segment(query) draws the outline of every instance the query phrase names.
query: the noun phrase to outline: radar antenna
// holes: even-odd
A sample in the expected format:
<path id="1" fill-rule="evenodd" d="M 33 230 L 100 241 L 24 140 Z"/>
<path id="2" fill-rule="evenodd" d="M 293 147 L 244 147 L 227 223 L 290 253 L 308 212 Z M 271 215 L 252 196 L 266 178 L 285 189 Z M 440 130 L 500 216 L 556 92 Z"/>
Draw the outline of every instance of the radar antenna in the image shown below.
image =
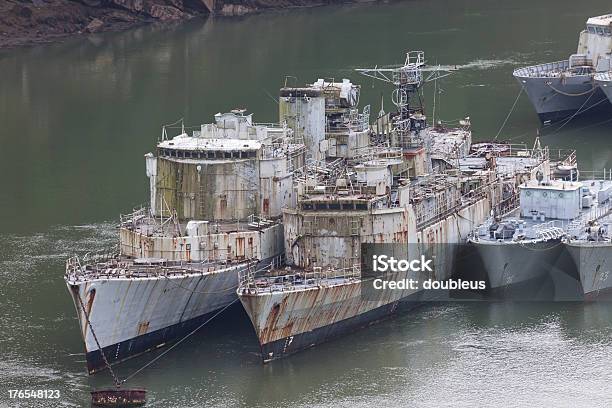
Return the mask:
<path id="1" fill-rule="evenodd" d="M 441 75 L 441 67 L 427 67 L 423 51 L 408 51 L 404 64 L 400 66 L 365 68 L 357 68 L 357 72 L 365 76 L 388 83 L 394 86 L 391 96 L 392 103 L 397 107 L 397 113 L 391 117 L 392 131 L 396 136 L 399 147 L 406 148 L 422 147 L 423 141 L 418 132 L 426 127 L 426 119 L 419 91 L 423 83 L 442 78 L 450 74 L 448 71 Z M 422 74 L 426 71 L 432 72 L 426 79 Z"/>

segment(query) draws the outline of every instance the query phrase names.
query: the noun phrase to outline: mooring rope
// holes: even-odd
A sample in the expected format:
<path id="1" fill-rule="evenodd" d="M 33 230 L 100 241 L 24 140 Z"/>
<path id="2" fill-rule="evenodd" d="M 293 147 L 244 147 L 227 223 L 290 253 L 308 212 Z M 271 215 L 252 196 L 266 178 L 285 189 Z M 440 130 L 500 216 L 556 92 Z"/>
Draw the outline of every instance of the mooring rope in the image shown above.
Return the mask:
<path id="1" fill-rule="evenodd" d="M 81 298 L 80 293 L 77 293 L 78 300 L 84 314 L 87 323 L 98 348 L 102 356 L 104 362 L 106 366 L 109 370 L 116 386 L 119 388 L 122 383 L 118 378 L 114 372 L 99 342 L 92 325 L 87 312 L 84 306 L 83 302 Z"/>
<path id="2" fill-rule="evenodd" d="M 173 349 L 199 330 L 228 308 L 240 299 L 236 298 L 230 303 L 226 306 L 220 310 L 207 320 L 185 336 L 179 340 L 158 356 L 153 359 L 149 362 L 121 381 L 120 384 L 122 384 L 126 382 L 150 366 L 168 353 Z"/>
<path id="3" fill-rule="evenodd" d="M 505 119 L 495 137 L 493 140 L 497 140 L 497 139 L 501 133 L 507 122 L 514 110 L 516 106 L 518 101 L 524 90 L 524 86 L 521 86 L 521 89 L 514 102 L 511 109 Z"/>
<path id="4" fill-rule="evenodd" d="M 591 98 L 595 93 L 593 92 L 584 102 L 577 111 L 573 114 L 563 123 L 555 130 L 550 134 L 550 135 L 554 134 L 558 132 L 562 129 L 572 120 L 579 114 L 583 113 L 596 106 L 602 102 L 605 98 L 583 111 L 581 110 L 584 108 Z"/>

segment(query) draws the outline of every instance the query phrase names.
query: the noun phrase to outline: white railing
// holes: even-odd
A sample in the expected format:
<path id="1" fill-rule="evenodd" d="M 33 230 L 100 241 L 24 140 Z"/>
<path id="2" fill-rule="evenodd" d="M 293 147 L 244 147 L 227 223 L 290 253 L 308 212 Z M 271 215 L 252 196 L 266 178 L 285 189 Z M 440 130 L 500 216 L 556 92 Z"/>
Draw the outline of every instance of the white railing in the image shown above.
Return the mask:
<path id="1" fill-rule="evenodd" d="M 222 262 L 207 260 L 197 262 L 177 261 L 165 261 L 137 264 L 130 260 L 125 259 L 121 259 L 116 255 L 110 255 L 106 258 L 101 256 L 96 258 L 86 255 L 81 259 L 77 256 L 69 258 L 66 263 L 66 268 L 65 279 L 74 282 L 96 279 L 125 278 L 148 278 L 155 277 L 160 278 L 164 277 L 183 276 L 188 274 L 212 272 L 221 269 L 234 267 L 246 262 L 251 262 L 253 266 L 257 261 Z"/>
<path id="2" fill-rule="evenodd" d="M 569 223 L 566 229 L 569 236 L 572 237 L 578 236 L 591 221 L 595 221 L 612 214 L 612 199 L 608 199 L 608 200 L 605 204 L 599 205 L 593 208 L 588 211 L 584 212 L 576 219 Z"/>
<path id="3" fill-rule="evenodd" d="M 127 214 L 120 214 L 120 226 L 123 227 L 130 226 L 135 227 L 141 220 L 146 218 L 150 216 L 150 212 L 149 208 L 145 206 L 142 206 L 138 208 L 134 208 L 132 212 Z"/>
<path id="4" fill-rule="evenodd" d="M 557 239 L 562 238 L 566 234 L 565 230 L 561 227 L 557 227 L 557 223 L 554 219 L 553 221 L 546 222 L 541 224 L 538 224 L 532 227 L 535 232 L 537 237 L 544 240 Z"/>
<path id="5" fill-rule="evenodd" d="M 564 72 L 570 68 L 569 60 L 562 60 L 528 67 L 520 68 L 514 71 L 513 75 L 516 77 L 529 77 L 533 78 L 552 77 L 556 77 L 560 76 L 562 72 Z"/>

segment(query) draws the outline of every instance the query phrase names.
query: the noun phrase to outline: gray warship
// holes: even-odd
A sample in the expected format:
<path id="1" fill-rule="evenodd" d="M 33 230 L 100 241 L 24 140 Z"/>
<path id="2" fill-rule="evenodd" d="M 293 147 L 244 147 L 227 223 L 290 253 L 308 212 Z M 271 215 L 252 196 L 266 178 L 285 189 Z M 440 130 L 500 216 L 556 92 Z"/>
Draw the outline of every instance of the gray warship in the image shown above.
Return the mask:
<path id="1" fill-rule="evenodd" d="M 266 362 L 284 357 L 390 316 L 399 311 L 417 306 L 426 296 L 422 289 L 388 290 L 375 300 L 363 294 L 372 283 L 364 277 L 360 258 L 362 250 L 369 244 L 396 244 L 403 256 L 415 257 L 426 252 L 434 259 L 433 271 L 402 275 L 420 280 L 444 281 L 450 278 L 456 250 L 476 224 L 483 222 L 491 211 L 504 201 L 503 184 L 493 168 L 474 175 L 463 176 L 455 163 L 469 153 L 471 141 L 469 120 L 463 120 L 456 129 L 428 125 L 422 107 L 411 103 L 422 83 L 423 52 L 408 53 L 405 64 L 398 68 L 366 70 L 361 71 L 395 85 L 393 100 L 399 110 L 392 115 L 381 113 L 369 135 L 369 146 L 358 156 L 325 159 L 305 166 L 296 176 L 297 206 L 283 210 L 285 237 L 286 267 L 273 269 L 262 275 L 242 273 L 237 293 L 252 323 L 260 343 L 262 359 Z M 337 122 L 347 131 L 351 126 L 350 111 L 345 110 L 342 120 Z M 320 133 L 314 136 L 323 147 L 329 135 Z M 334 106 L 334 97 L 327 96 L 326 106 Z M 297 103 L 290 99 L 283 103 Z"/>
<path id="2" fill-rule="evenodd" d="M 548 123 L 565 119 L 577 114 L 586 112 L 600 105 L 605 109 L 611 109 L 606 96 L 595 80 L 595 74 L 612 70 L 610 51 L 612 51 L 612 14 L 588 18 L 586 25 L 586 29 L 581 32 L 576 54 L 573 54 L 566 60 L 525 67 L 515 70 L 513 74 L 527 94 L 542 122 Z"/>
<path id="3" fill-rule="evenodd" d="M 599 86 L 603 93 L 607 96 L 608 100 L 612 103 L 612 71 L 607 71 L 609 72 L 604 72 L 598 73 L 594 76 L 596 82 Z"/>
<path id="4" fill-rule="evenodd" d="M 580 209 L 580 183 L 561 181 L 542 181 L 532 180 L 520 186 L 520 207 L 503 216 L 494 215 L 477 229 L 468 241 L 475 247 L 482 261 L 488 278 L 488 289 L 495 290 L 525 284 L 546 276 L 563 251 L 562 238 L 566 235 L 560 220 L 570 220 L 578 216 Z"/>
<path id="5" fill-rule="evenodd" d="M 537 178 L 521 185 L 519 207 L 504 216 L 493 216 L 475 231 L 469 241 L 477 250 L 484 266 L 491 289 L 507 289 L 519 287 L 547 277 L 566 249 L 573 259 L 586 295 L 593 292 L 593 287 L 602 284 L 599 272 L 609 256 L 610 246 L 605 244 L 607 229 L 605 220 L 611 209 L 609 198 L 612 193 L 612 182 L 603 180 L 591 180 L 577 181 L 578 176 L 572 175 L 566 180 L 552 179 L 540 173 Z M 564 267 L 563 272 L 574 276 L 574 271 Z M 598 278 L 593 277 L 597 272 Z"/>
<path id="6" fill-rule="evenodd" d="M 604 299 L 608 300 L 612 299 L 612 173 L 608 174 L 604 169 L 603 178 L 583 181 L 583 195 L 584 205 L 588 210 L 568 228 L 568 234 L 564 243 L 573 260 L 579 276 L 585 298 L 589 300 Z"/>
<path id="7" fill-rule="evenodd" d="M 295 142 L 292 130 L 283 125 L 254 124 L 250 115 L 240 109 L 231 112 L 215 115 L 215 123 L 203 125 L 189 135 L 181 125 L 178 136 L 169 137 L 170 128 L 164 127 L 156 152 L 145 155 L 147 174 L 150 186 L 150 206 L 121 217 L 119 229 L 119 251 L 108 256 L 73 257 L 67 261 L 65 281 L 74 302 L 85 347 L 87 367 L 90 374 L 105 367 L 105 360 L 113 364 L 168 343 L 190 332 L 237 299 L 235 291 L 239 272 L 249 268 L 256 269 L 280 261 L 284 253 L 281 208 L 292 204 L 296 200 L 293 191 L 293 169 L 304 166 L 306 146 Z"/>

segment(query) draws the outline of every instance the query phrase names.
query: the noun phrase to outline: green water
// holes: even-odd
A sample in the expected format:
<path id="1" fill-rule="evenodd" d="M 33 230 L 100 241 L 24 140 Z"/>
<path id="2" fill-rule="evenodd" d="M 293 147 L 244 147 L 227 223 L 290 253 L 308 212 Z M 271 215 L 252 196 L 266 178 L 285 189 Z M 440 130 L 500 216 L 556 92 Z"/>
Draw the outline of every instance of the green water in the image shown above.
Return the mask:
<path id="1" fill-rule="evenodd" d="M 162 125 L 183 118 L 190 126 L 212 121 L 213 114 L 242 106 L 254 113 L 255 121 L 270 122 L 277 119 L 276 95 L 286 76 L 295 76 L 301 84 L 321 78 L 348 78 L 363 85 L 360 105 L 371 104 L 373 113 L 380 109 L 381 91 L 385 96 L 385 110 L 392 108 L 388 88 L 355 74 L 354 68 L 400 63 L 409 49 L 422 49 L 430 63 L 457 66 L 457 72 L 437 83 L 444 91 L 439 97 L 435 116 L 446 121 L 470 116 L 476 140 L 493 140 L 520 91 L 510 72 L 520 66 L 562 59 L 575 51 L 578 34 L 588 16 L 610 12 L 609 2 L 462 0 L 421 0 L 273 12 L 239 19 L 197 20 L 173 27 L 143 27 L 126 32 L 83 37 L 56 44 L 0 52 L 0 251 L 0 406 L 17 406 L 8 397 L 8 389 L 60 389 L 63 406 L 86 406 L 90 387 L 110 384 L 106 375 L 86 376 L 74 309 L 62 282 L 63 266 L 66 256 L 106 247 L 115 241 L 114 223 L 120 213 L 148 200 L 143 154 L 153 149 Z M 607 304 L 493 304 L 432 306 L 265 367 L 259 364 L 257 341 L 240 309 L 191 339 L 134 380 L 150 389 L 150 406 L 372 406 L 540 406 L 611 405 L 612 399 L 606 392 L 612 380 L 611 312 Z M 611 123 L 597 117 L 572 122 L 559 131 L 542 129 L 542 142 L 552 147 L 576 148 L 583 169 L 612 168 Z M 523 95 L 498 138 L 532 144 L 541 124 Z M 120 366 L 120 375 L 128 374 L 150 359 L 149 355 Z M 21 406 L 54 406 L 42 401 L 20 401 Z M 424 89 L 431 108 L 432 84 Z"/>

